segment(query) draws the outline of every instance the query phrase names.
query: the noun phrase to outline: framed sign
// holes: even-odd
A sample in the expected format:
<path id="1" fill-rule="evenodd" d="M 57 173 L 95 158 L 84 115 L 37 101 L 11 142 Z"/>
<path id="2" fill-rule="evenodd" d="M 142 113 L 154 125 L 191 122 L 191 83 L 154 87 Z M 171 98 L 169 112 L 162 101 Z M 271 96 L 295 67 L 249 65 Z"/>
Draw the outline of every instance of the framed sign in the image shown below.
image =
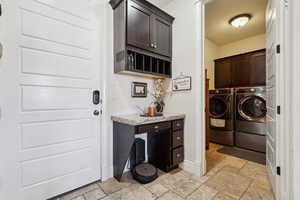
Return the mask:
<path id="1" fill-rule="evenodd" d="M 132 95 L 130 96 L 135 97 L 143 98 L 147 97 L 147 83 L 135 82 L 133 82 L 132 85 Z"/>
<path id="2" fill-rule="evenodd" d="M 189 76 L 187 77 L 185 77 L 173 79 L 172 86 L 172 90 L 175 91 L 186 91 L 191 90 L 192 85 L 191 82 L 191 77 Z"/>

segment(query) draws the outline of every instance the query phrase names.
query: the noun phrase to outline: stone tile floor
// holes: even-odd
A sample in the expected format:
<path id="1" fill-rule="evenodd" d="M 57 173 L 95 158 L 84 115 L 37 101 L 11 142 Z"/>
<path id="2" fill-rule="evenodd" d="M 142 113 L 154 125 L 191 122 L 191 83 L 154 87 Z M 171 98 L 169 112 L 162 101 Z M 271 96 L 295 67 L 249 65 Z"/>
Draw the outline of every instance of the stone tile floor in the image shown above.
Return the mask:
<path id="1" fill-rule="evenodd" d="M 122 182 L 119 182 L 114 179 L 110 179 L 102 183 L 95 183 L 88 186 L 65 195 L 56 199 L 57 200 L 144 200 L 228 200 L 274 200 L 273 194 L 269 183 L 265 166 L 217 152 L 222 147 L 221 145 L 211 144 L 210 149 L 207 153 L 207 164 L 208 172 L 206 176 L 199 178 L 192 175 L 182 170 L 176 170 L 170 173 L 162 173 L 157 180 L 149 184 L 143 185 L 138 183 L 131 178 L 129 173 L 124 175 Z"/>

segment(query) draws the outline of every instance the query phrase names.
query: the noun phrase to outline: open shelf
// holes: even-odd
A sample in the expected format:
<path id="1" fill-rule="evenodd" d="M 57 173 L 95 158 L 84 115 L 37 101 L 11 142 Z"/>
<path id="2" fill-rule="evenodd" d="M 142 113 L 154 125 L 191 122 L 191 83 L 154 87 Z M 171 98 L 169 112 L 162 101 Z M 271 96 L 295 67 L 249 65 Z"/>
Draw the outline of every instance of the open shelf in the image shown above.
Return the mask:
<path id="1" fill-rule="evenodd" d="M 151 66 L 151 57 L 149 56 L 144 56 L 144 71 L 147 72 L 151 72 L 152 71 Z"/>
<path id="2" fill-rule="evenodd" d="M 153 57 L 146 55 L 133 51 L 128 50 L 127 55 L 127 70 L 135 72 L 139 72 L 148 74 L 156 76 L 169 77 L 171 77 L 172 73 L 171 72 L 171 62 L 166 60 Z"/>

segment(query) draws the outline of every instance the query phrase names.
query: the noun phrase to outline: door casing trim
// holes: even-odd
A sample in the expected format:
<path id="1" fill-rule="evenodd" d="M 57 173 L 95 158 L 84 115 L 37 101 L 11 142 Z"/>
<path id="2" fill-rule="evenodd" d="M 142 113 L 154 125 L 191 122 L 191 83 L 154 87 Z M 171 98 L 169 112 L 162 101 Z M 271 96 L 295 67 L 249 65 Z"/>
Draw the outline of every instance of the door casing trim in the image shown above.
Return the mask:
<path id="1" fill-rule="evenodd" d="M 293 155 L 289 152 L 293 152 L 293 143 L 291 138 L 285 137 L 283 133 L 289 133 L 291 130 L 291 115 L 290 113 L 292 109 L 290 102 L 292 95 L 289 89 L 292 87 L 292 71 L 289 67 L 285 67 L 285 73 L 280 73 L 280 84 L 278 84 L 279 88 L 283 93 L 280 98 L 280 102 L 282 109 L 281 117 L 278 121 L 280 127 L 279 134 L 279 138 L 281 138 L 279 145 L 279 151 L 275 154 L 277 154 L 277 159 L 280 158 L 278 163 L 281 167 L 284 172 L 280 177 L 277 177 L 276 185 L 277 191 L 276 197 L 280 200 L 287 200 L 292 199 L 293 189 L 293 177 L 291 173 L 294 169 L 293 168 Z M 201 14 L 201 21 L 198 25 L 197 30 L 201 29 L 201 41 L 197 41 L 197 45 L 200 44 L 201 46 L 200 54 L 201 64 L 201 71 L 200 75 L 201 79 L 205 81 L 205 69 L 204 56 L 205 48 L 204 44 L 205 40 L 205 5 L 215 0 L 197 0 L 195 4 L 198 8 Z M 290 13 L 288 8 L 287 13 L 288 16 L 285 16 L 283 35 L 281 39 L 280 43 L 285 43 L 286 45 L 283 50 L 282 59 L 280 66 L 289 66 L 289 61 L 291 58 L 291 54 L 289 53 L 291 44 L 290 30 L 291 30 L 290 22 L 292 16 L 288 14 Z M 206 153 L 205 136 L 205 125 L 201 132 L 202 146 L 201 152 L 202 164 L 202 175 L 204 176 L 206 173 L 206 158 L 205 151 Z M 201 91 L 205 91 L 205 86 L 204 81 L 202 81 Z M 284 184 L 289 184 L 288 189 L 290 191 L 286 191 Z M 205 102 L 205 96 L 203 93 L 202 97 L 201 102 Z M 203 108 L 201 116 L 205 116 L 205 111 Z M 286 0 L 276 0 L 279 2 L 282 2 Z M 283 163 L 282 158 L 286 158 Z M 286 3 L 287 7 L 289 8 L 288 4 Z M 283 17 L 282 15 L 279 17 Z"/>

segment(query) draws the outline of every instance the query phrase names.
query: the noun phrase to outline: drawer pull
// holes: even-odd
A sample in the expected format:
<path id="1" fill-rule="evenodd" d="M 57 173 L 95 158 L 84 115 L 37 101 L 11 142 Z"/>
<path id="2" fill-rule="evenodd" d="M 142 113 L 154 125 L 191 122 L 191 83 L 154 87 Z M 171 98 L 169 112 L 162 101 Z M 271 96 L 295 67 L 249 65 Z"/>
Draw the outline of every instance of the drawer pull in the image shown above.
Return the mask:
<path id="1" fill-rule="evenodd" d="M 177 140 L 181 140 L 181 137 L 177 137 Z"/>
<path id="2" fill-rule="evenodd" d="M 156 129 L 157 129 L 160 127 L 158 126 L 153 127 Z"/>
<path id="3" fill-rule="evenodd" d="M 180 123 L 177 123 L 177 127 L 180 127 Z"/>
<path id="4" fill-rule="evenodd" d="M 178 154 L 176 155 L 178 159 L 181 155 L 179 154 Z"/>

